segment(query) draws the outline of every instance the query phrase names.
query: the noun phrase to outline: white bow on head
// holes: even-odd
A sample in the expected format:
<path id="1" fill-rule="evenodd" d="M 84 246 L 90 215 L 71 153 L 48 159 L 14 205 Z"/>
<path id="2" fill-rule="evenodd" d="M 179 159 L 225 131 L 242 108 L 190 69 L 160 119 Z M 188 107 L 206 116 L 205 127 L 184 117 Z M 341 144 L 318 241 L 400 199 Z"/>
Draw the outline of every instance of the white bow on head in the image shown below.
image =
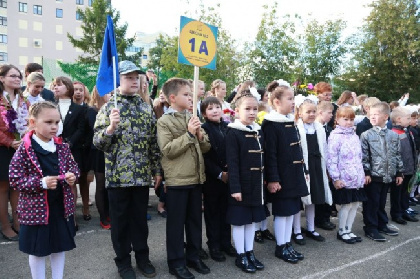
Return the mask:
<path id="1" fill-rule="evenodd" d="M 249 89 L 252 95 L 259 101 L 261 100 L 261 95 L 260 95 L 255 87 L 250 87 Z"/>
<path id="2" fill-rule="evenodd" d="M 286 81 L 282 79 L 278 79 L 280 80 L 277 80 L 277 83 L 280 85 L 278 86 L 283 86 L 292 87 L 289 85 L 291 84 Z"/>
<path id="3" fill-rule="evenodd" d="M 302 105 L 301 104 L 307 100 L 311 101 L 312 102 L 313 102 L 316 106 L 318 102 L 318 98 L 314 95 L 303 96 L 302 94 L 297 94 L 299 95 L 295 96 L 295 107 L 298 108 Z"/>

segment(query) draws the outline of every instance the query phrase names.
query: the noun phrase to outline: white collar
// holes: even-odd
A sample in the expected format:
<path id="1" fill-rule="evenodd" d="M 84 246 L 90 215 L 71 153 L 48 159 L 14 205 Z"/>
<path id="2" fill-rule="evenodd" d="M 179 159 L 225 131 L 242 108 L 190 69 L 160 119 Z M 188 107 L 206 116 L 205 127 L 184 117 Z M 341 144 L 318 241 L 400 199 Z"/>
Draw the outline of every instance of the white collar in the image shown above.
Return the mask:
<path id="1" fill-rule="evenodd" d="M 229 122 L 228 127 L 244 131 L 249 132 L 259 132 L 257 131 L 261 129 L 261 126 L 254 122 L 250 125 L 245 125 L 241 123 L 239 119 L 234 119 L 236 120 L 232 123 L 230 123 Z M 252 130 L 251 130 L 246 126 L 251 126 L 252 128 Z"/>
<path id="2" fill-rule="evenodd" d="M 269 121 L 276 122 L 281 122 L 279 123 L 286 122 L 294 122 L 294 119 L 292 114 L 286 115 L 281 114 L 274 110 L 272 110 L 264 116 L 264 119 Z"/>
<path id="3" fill-rule="evenodd" d="M 42 148 L 45 150 L 53 153 L 56 152 L 56 145 L 54 143 L 54 139 L 52 139 L 48 142 L 45 142 L 43 141 L 38 137 L 34 134 L 33 133 L 32 137 L 41 147 Z"/>
<path id="4" fill-rule="evenodd" d="M 303 123 L 304 129 L 305 127 L 306 134 L 315 134 L 316 130 L 315 125 L 314 123 Z"/>

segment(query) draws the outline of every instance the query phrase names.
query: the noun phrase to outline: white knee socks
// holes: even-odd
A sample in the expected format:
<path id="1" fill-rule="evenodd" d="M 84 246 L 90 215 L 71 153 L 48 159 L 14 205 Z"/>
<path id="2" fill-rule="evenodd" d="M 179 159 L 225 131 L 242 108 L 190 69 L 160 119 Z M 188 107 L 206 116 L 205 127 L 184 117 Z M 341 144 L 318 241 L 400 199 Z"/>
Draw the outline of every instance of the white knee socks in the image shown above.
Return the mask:
<path id="1" fill-rule="evenodd" d="M 315 215 L 315 205 L 313 204 L 309 204 L 311 205 L 305 205 L 305 211 L 306 217 L 307 229 L 310 233 L 311 232 L 315 231 L 314 221 Z"/>
<path id="2" fill-rule="evenodd" d="M 344 204 L 343 206 L 342 204 L 338 214 L 339 220 L 339 234 L 341 235 L 344 233 L 346 233 L 346 226 L 350 210 L 351 210 L 352 206 L 351 204 Z"/>
<path id="3" fill-rule="evenodd" d="M 276 216 L 274 220 L 274 231 L 276 239 L 276 240 L 278 246 L 288 243 L 286 242 L 290 242 L 292 230 L 294 216 L 292 215 L 293 216 L 282 217 Z M 300 228 L 300 223 L 299 225 L 299 230 Z"/>
<path id="4" fill-rule="evenodd" d="M 255 223 L 251 223 L 253 224 L 249 224 L 241 226 L 232 226 L 232 234 L 234 243 L 238 254 L 246 253 L 244 252 L 253 250 L 253 246 L 255 231 Z"/>
<path id="5" fill-rule="evenodd" d="M 293 228 L 294 234 L 300 234 L 301 232 L 301 213 L 300 211 L 294 215 L 293 218 Z M 299 235 L 299 236 L 295 237 L 298 239 L 303 239 L 303 237 Z"/>
<path id="6" fill-rule="evenodd" d="M 286 243 L 291 241 L 291 239 L 292 229 L 294 216 L 293 215 L 291 216 L 286 217 L 286 221 L 285 234 L 285 241 Z"/>
<path id="7" fill-rule="evenodd" d="M 29 264 L 31 271 L 32 279 L 42 279 L 46 278 L 45 271 L 46 262 L 46 257 L 40 257 L 29 255 Z M 50 255 L 51 266 L 52 274 L 52 279 L 61 279 L 63 278 L 65 259 L 65 252 L 58 253 L 54 253 Z"/>
<path id="8" fill-rule="evenodd" d="M 267 225 L 268 223 L 267 219 L 265 219 L 259 224 L 261 224 L 260 227 L 261 231 L 263 231 L 267 230 Z"/>
<path id="9" fill-rule="evenodd" d="M 354 202 L 350 204 L 351 207 L 349 212 L 348 215 L 346 223 L 346 228 L 348 233 L 351 232 L 353 223 L 357 213 L 357 210 L 359 206 L 359 202 Z"/>

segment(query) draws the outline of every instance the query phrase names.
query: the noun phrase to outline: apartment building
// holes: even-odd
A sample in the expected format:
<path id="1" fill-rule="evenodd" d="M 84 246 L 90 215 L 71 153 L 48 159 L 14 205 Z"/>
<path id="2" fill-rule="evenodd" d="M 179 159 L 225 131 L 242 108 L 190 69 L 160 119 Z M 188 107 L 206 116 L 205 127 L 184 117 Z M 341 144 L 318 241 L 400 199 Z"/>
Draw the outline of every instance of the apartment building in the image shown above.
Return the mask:
<path id="1" fill-rule="evenodd" d="M 0 63 L 14 64 L 22 70 L 28 62 L 34 62 L 42 64 L 43 60 L 56 61 L 73 62 L 83 52 L 73 47 L 66 36 L 68 32 L 77 38 L 83 35 L 81 24 L 80 16 L 76 9 L 84 9 L 92 5 L 92 0 L 0 0 Z"/>

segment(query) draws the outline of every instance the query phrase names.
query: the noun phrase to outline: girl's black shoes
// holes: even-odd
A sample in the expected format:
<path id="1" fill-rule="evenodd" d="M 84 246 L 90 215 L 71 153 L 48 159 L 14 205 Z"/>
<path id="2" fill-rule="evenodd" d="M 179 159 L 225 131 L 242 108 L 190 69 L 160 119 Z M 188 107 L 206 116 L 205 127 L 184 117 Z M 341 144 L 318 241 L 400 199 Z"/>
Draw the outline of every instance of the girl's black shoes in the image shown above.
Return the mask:
<path id="1" fill-rule="evenodd" d="M 294 264 L 298 263 L 298 258 L 293 255 L 285 244 L 281 245 L 280 246 L 276 245 L 275 256 L 280 259 L 284 260 L 286 262 Z"/>
<path id="2" fill-rule="evenodd" d="M 246 253 L 241 253 L 243 254 L 238 254 L 236 259 L 235 261 L 235 265 L 240 268 L 242 269 L 242 271 L 249 273 L 255 273 L 257 269 L 256 268 L 253 264 L 249 261 Z"/>
<path id="3" fill-rule="evenodd" d="M 341 236 L 338 231 L 337 234 L 337 239 L 343 241 L 343 242 L 348 244 L 352 244 L 356 243 L 356 239 L 355 238 L 351 238 L 348 233 L 343 233 Z"/>
<path id="4" fill-rule="evenodd" d="M 296 251 L 292 245 L 291 242 L 287 242 L 289 243 L 286 243 L 286 247 L 292 255 L 296 257 L 298 260 L 302 260 L 304 259 L 304 255 Z"/>
<path id="5" fill-rule="evenodd" d="M 257 259 L 256 259 L 253 251 L 252 250 L 247 252 L 246 251 L 246 255 L 247 257 L 249 262 L 254 265 L 257 270 L 261 270 L 264 269 L 264 265 Z"/>

